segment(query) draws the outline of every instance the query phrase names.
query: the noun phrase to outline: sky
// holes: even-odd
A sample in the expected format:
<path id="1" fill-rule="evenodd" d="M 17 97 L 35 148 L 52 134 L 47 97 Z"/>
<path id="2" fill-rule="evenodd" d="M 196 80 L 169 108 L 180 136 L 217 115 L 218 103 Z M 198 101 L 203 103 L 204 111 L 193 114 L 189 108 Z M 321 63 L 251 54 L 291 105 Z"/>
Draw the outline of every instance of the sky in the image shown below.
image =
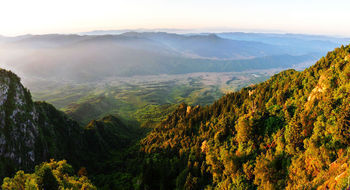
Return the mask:
<path id="1" fill-rule="evenodd" d="M 0 35 L 11 36 L 29 34 L 64 33 L 75 33 L 96 30 L 141 29 L 158 29 L 162 28 L 175 29 L 191 29 L 205 32 L 216 31 L 245 31 L 264 32 L 321 34 L 350 36 L 350 23 L 348 19 L 350 11 L 350 0 L 345 0 L 0 0 Z"/>

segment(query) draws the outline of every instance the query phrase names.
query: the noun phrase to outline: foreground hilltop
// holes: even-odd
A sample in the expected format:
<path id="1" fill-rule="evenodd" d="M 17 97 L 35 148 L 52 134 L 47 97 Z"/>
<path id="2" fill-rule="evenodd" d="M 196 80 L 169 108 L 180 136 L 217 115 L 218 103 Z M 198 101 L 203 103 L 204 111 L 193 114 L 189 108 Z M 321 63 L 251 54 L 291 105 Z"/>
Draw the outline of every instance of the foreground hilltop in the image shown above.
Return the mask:
<path id="1" fill-rule="evenodd" d="M 307 189 L 322 188 L 340 189 L 348 186 L 347 179 L 350 174 L 348 159 L 350 137 L 350 46 L 335 49 L 325 57 L 321 58 L 316 64 L 302 72 L 291 70 L 284 71 L 274 76 L 268 81 L 245 88 L 237 92 L 226 95 L 212 105 L 205 107 L 190 107 L 183 104 L 145 138 L 141 142 L 141 149 L 148 160 L 146 165 L 151 165 L 145 169 L 144 173 L 152 173 L 153 179 L 144 177 L 144 187 L 153 187 L 169 189 L 179 188 L 192 189 L 214 188 L 225 189 Z"/>

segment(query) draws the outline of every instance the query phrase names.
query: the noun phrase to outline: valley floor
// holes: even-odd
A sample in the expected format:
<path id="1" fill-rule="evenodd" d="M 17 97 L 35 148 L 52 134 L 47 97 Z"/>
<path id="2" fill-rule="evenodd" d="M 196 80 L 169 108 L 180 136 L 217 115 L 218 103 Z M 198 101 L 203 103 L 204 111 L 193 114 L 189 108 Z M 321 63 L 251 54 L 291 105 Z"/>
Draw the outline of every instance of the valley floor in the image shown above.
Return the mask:
<path id="1" fill-rule="evenodd" d="M 135 120 L 138 122 L 143 123 L 147 121 L 158 122 L 163 119 L 176 108 L 178 104 L 184 102 L 190 105 L 209 105 L 225 94 L 238 90 L 246 86 L 264 81 L 281 69 L 270 69 L 245 72 L 209 73 L 198 73 L 171 75 L 159 75 L 111 78 L 98 82 L 74 83 L 76 82 L 65 81 L 29 80 L 25 83 L 30 89 L 34 99 L 46 101 L 70 115 L 74 119 L 84 124 L 88 122 L 92 119 L 98 119 L 109 114 L 116 114 L 128 120 Z"/>

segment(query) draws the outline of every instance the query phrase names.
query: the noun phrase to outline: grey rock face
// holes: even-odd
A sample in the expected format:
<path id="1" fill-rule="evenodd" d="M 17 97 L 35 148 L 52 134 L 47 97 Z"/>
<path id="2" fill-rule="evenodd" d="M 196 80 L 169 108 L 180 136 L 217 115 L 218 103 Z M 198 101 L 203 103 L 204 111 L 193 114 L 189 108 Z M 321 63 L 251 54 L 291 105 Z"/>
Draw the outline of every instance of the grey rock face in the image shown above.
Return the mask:
<path id="1" fill-rule="evenodd" d="M 24 167 L 22 168 L 30 167 L 34 164 L 35 158 L 34 152 L 35 144 L 35 139 L 38 133 L 38 117 L 29 92 L 22 85 L 19 78 L 14 74 L 8 71 L 0 70 L 0 159 L 17 166 Z"/>

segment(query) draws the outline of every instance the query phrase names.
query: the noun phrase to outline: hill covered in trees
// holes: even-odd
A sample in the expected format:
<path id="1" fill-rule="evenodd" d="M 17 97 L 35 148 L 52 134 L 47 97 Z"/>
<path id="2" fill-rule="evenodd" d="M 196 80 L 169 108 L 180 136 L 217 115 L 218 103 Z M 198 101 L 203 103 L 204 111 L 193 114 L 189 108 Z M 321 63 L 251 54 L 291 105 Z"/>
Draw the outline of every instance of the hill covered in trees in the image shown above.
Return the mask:
<path id="1" fill-rule="evenodd" d="M 267 81 L 260 84 L 250 86 L 239 91 L 226 95 L 212 105 L 205 107 L 190 107 L 184 104 L 180 107 L 142 140 L 140 148 L 144 155 L 144 164 L 142 178 L 144 188 L 167 189 L 210 189 L 214 188 L 223 189 L 314 189 L 319 187 L 339 189 L 347 187 L 347 179 L 350 174 L 348 159 L 350 132 L 350 46 L 335 49 L 325 57 L 321 58 L 315 65 L 302 72 L 287 70 L 276 75 Z"/>

